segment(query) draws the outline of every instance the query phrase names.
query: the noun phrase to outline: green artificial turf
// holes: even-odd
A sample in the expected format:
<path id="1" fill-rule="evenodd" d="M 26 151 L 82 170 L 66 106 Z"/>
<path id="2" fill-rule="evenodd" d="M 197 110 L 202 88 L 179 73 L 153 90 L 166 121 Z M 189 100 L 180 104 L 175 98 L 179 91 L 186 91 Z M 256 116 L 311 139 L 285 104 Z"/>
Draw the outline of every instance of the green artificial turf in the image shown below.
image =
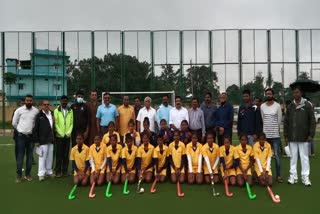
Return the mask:
<path id="1" fill-rule="evenodd" d="M 88 199 L 89 187 L 78 187 L 75 193 L 76 197 L 73 201 L 68 200 L 68 194 L 73 186 L 72 177 L 56 179 L 48 179 L 40 183 L 36 175 L 37 169 L 37 165 L 33 166 L 32 173 L 34 180 L 30 182 L 24 181 L 20 184 L 15 184 L 15 171 L 14 146 L 0 145 L 0 167 L 2 171 L 0 178 L 1 193 L 0 200 L 1 213 L 7 214 L 12 213 L 41 213 L 46 214 L 55 213 L 75 213 L 79 214 L 86 213 L 137 213 L 141 214 L 146 213 L 163 214 L 176 212 L 179 213 L 192 213 L 196 214 L 205 213 L 216 213 L 228 212 L 245 213 L 257 213 L 261 214 L 268 213 L 316 213 L 319 207 L 316 203 L 318 199 L 320 191 L 320 177 L 319 162 L 320 152 L 316 149 L 316 156 L 311 158 L 311 175 L 312 187 L 306 187 L 302 185 L 300 179 L 298 184 L 292 186 L 287 184 L 286 180 L 288 176 L 289 158 L 282 158 L 282 174 L 285 180 L 283 184 L 274 183 L 272 188 L 274 193 L 280 195 L 282 203 L 278 204 L 273 203 L 269 196 L 266 188 L 255 185 L 251 190 L 258 196 L 255 200 L 250 200 L 247 195 L 245 188 L 233 187 L 229 187 L 229 190 L 234 193 L 234 197 L 230 198 L 225 196 L 224 186 L 221 183 L 216 185 L 216 191 L 220 192 L 221 197 L 213 197 L 210 185 L 194 185 L 182 184 L 181 189 L 185 194 L 185 198 L 178 198 L 176 195 L 176 185 L 168 182 L 164 184 L 157 184 L 157 193 L 151 195 L 150 190 L 151 184 L 142 184 L 145 190 L 145 194 L 135 194 L 136 185 L 128 185 L 128 189 L 132 192 L 128 195 L 123 195 L 122 192 L 123 185 L 111 185 L 111 191 L 113 194 L 112 198 L 105 198 L 104 194 L 107 185 L 95 188 L 96 198 L 92 199 Z M 13 144 L 12 137 L 0 137 L 0 144 Z M 273 170 L 275 169 L 273 158 Z M 316 137 L 320 138 L 320 134 Z"/>

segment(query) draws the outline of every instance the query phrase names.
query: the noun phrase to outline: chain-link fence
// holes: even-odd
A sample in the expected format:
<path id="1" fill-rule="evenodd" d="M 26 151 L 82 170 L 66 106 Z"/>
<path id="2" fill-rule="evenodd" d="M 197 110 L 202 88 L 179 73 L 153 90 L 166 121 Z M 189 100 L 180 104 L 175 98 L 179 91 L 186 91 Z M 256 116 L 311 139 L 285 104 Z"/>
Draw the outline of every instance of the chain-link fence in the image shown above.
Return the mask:
<path id="1" fill-rule="evenodd" d="M 232 103 L 239 105 L 241 88 L 250 88 L 255 96 L 263 96 L 263 88 L 270 86 L 274 88 L 281 103 L 290 98 L 289 84 L 299 78 L 308 78 L 320 81 L 320 29 L 232 29 L 222 30 L 189 30 L 181 31 L 177 30 L 149 31 L 107 31 L 23 32 L 1 32 L 0 56 L 1 84 L 1 123 L 3 129 L 10 126 L 10 122 L 12 111 L 17 102 L 27 94 L 32 94 L 37 102 L 46 97 L 55 105 L 63 93 L 71 97 L 77 90 L 81 89 L 88 93 L 92 89 L 103 91 L 175 91 L 175 94 L 186 98 L 194 96 L 201 98 L 206 91 L 211 91 L 216 98 L 221 91 L 227 91 Z"/>

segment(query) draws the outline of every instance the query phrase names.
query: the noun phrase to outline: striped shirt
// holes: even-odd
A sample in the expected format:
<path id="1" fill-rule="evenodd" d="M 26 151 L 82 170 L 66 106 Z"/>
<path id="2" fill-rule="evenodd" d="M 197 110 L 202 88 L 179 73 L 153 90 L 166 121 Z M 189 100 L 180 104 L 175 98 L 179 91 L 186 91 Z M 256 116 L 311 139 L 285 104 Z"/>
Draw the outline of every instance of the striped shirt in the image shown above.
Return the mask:
<path id="1" fill-rule="evenodd" d="M 263 131 L 266 135 L 267 138 L 279 138 L 280 136 L 280 127 L 282 115 L 282 113 L 280 105 L 276 102 L 273 103 L 273 104 L 269 106 L 265 103 L 264 102 L 261 106 L 261 115 L 263 122 Z"/>

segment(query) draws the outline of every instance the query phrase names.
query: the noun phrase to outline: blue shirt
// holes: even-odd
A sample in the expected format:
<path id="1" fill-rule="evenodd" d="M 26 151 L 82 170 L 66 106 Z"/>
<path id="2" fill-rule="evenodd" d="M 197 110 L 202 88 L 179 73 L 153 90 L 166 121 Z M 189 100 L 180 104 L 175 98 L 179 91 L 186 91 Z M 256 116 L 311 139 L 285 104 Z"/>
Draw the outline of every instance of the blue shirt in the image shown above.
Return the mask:
<path id="1" fill-rule="evenodd" d="M 203 104 L 201 107 L 202 110 L 204 114 L 204 117 L 206 129 L 213 128 L 215 127 L 216 114 L 217 108 L 214 104 L 210 104 L 208 107 L 206 104 Z"/>
<path id="2" fill-rule="evenodd" d="M 108 126 L 109 122 L 113 121 L 114 123 L 117 116 L 118 117 L 119 115 L 116 106 L 110 103 L 109 106 L 107 106 L 104 104 L 102 104 L 98 107 L 96 117 L 100 119 L 100 125 L 103 126 Z"/>
<path id="3" fill-rule="evenodd" d="M 165 119 L 167 123 L 168 128 L 169 126 L 169 117 L 170 111 L 173 107 L 171 105 L 165 106 L 162 104 L 161 104 L 157 111 L 157 115 L 156 113 L 157 119 L 158 127 L 160 127 L 160 121 L 163 119 Z"/>
<path id="4" fill-rule="evenodd" d="M 220 105 L 216 112 L 216 126 L 217 128 L 221 127 L 224 128 L 224 135 L 227 135 L 232 136 L 233 121 L 234 113 L 234 109 L 232 105 L 228 102 L 223 105 Z"/>

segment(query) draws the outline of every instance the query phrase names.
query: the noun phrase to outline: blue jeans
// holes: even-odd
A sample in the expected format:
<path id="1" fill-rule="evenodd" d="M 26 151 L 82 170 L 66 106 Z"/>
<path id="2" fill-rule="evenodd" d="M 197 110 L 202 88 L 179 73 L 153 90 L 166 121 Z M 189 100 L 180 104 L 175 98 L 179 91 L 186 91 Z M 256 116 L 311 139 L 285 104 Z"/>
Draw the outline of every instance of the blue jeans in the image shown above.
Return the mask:
<path id="1" fill-rule="evenodd" d="M 30 176 L 32 165 L 32 156 L 33 152 L 34 144 L 32 140 L 32 136 L 30 135 L 25 135 L 21 133 L 19 133 L 16 139 L 16 149 L 17 155 L 16 159 L 17 169 L 16 174 L 17 172 L 17 176 L 22 177 L 22 171 L 24 156 L 26 153 L 26 169 L 25 174 L 26 176 Z"/>
<path id="2" fill-rule="evenodd" d="M 267 141 L 271 144 L 274 154 L 276 162 L 276 175 L 277 177 L 281 176 L 280 167 L 281 169 L 280 164 L 280 159 L 281 151 L 280 153 L 281 142 L 280 138 L 268 138 Z"/>

